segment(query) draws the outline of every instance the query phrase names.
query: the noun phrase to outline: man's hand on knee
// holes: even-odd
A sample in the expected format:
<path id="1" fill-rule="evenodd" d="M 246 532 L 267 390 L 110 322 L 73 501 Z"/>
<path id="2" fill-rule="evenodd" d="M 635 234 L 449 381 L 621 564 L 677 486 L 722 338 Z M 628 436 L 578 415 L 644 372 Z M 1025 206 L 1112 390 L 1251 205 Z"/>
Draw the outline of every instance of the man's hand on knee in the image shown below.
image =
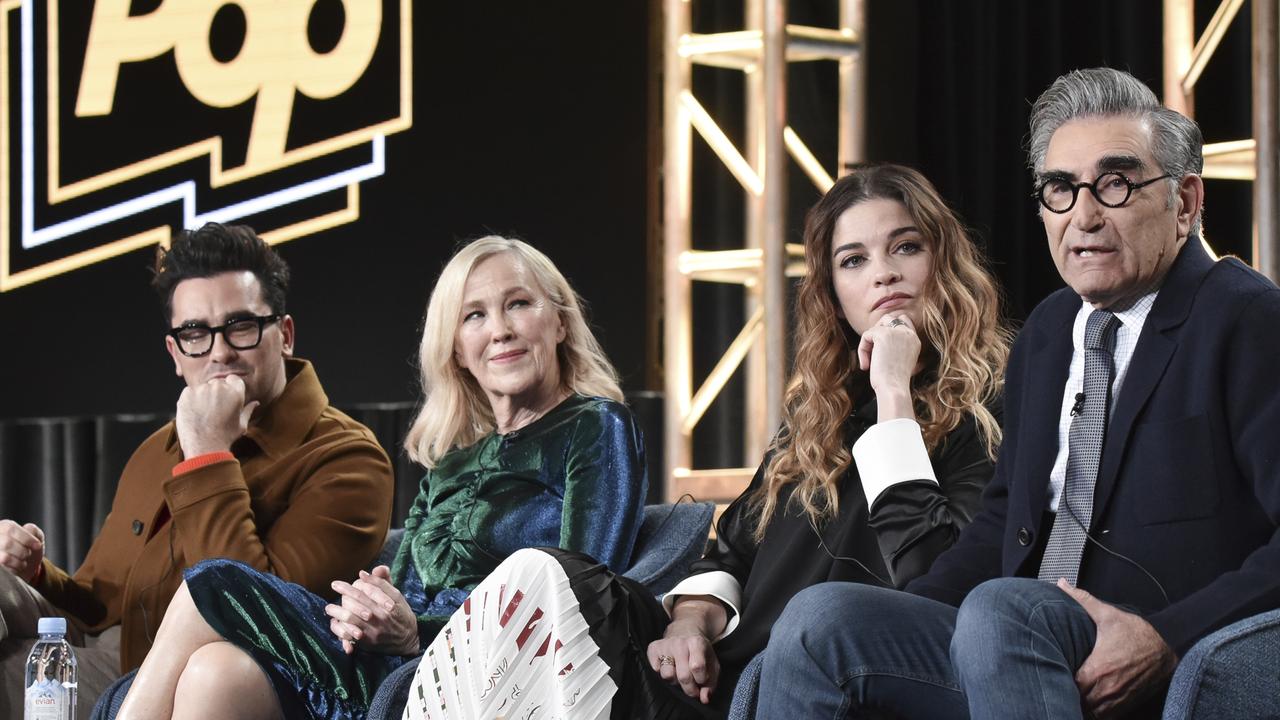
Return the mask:
<path id="1" fill-rule="evenodd" d="M 20 525 L 11 519 L 0 520 L 0 565 L 12 572 L 20 578 L 29 583 L 34 579 L 40 567 L 44 554 L 44 533 L 39 527 L 31 523 Z"/>
<path id="2" fill-rule="evenodd" d="M 1160 682 L 1172 674 L 1178 659 L 1156 630 L 1142 617 L 1119 609 L 1099 600 L 1086 591 L 1071 587 L 1064 579 L 1057 584 L 1084 608 L 1096 625 L 1095 647 L 1076 673 L 1075 679 L 1080 692 L 1084 709 L 1093 717 L 1113 716 L 1133 703 L 1144 699 L 1160 686 Z"/>

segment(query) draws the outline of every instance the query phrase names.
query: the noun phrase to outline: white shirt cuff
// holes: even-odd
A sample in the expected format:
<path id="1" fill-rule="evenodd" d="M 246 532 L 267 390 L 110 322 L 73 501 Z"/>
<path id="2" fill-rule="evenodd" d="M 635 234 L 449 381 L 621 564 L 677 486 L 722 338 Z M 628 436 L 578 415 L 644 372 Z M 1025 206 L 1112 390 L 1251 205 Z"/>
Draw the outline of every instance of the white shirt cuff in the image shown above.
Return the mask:
<path id="1" fill-rule="evenodd" d="M 716 642 L 730 634 L 738 625 L 740 614 L 741 585 L 733 575 L 724 571 L 711 571 L 690 576 L 680 582 L 662 598 L 662 604 L 670 618 L 676 600 L 685 595 L 708 595 L 717 598 L 727 606 L 729 614 L 724 630 L 711 641 Z"/>
<path id="2" fill-rule="evenodd" d="M 852 452 L 866 497 L 869 510 L 886 489 L 893 485 L 907 481 L 929 480 L 937 484 L 937 479 L 925 446 L 919 424 L 913 419 L 900 418 L 879 423 L 866 430 L 853 446 Z"/>

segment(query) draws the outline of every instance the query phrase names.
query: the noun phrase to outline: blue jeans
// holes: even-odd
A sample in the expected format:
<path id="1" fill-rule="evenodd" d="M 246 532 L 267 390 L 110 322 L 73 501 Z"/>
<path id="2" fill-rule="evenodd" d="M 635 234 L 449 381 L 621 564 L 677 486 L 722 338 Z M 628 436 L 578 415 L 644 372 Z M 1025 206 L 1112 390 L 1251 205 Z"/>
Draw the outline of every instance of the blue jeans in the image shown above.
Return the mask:
<path id="1" fill-rule="evenodd" d="M 826 583 L 808 588 L 794 597 L 774 627 L 764 657 L 757 715 L 761 718 L 815 718 L 841 720 L 853 709 L 883 709 L 905 718 L 1043 718 L 1057 720 L 1083 717 L 1073 674 L 1093 649 L 1096 628 L 1082 606 L 1052 584 L 1027 578 L 1005 578 L 986 582 L 969 593 L 960 609 L 903 592 L 850 583 Z"/>

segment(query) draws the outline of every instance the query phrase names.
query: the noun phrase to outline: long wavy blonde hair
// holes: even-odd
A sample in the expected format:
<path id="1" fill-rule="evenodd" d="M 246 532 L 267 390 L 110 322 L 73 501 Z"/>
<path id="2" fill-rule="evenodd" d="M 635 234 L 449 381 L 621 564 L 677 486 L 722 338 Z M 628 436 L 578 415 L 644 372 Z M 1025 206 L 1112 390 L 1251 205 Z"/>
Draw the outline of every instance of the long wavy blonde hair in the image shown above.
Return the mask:
<path id="1" fill-rule="evenodd" d="M 623 401 L 617 374 L 586 322 L 580 298 L 548 257 L 523 241 L 494 235 L 474 240 L 457 252 L 442 271 L 428 302 L 419 356 L 423 404 L 404 442 L 410 458 L 431 469 L 449 450 L 473 444 L 496 428 L 496 421 L 488 399 L 472 375 L 455 361 L 455 337 L 460 323 L 464 289 L 472 270 L 483 260 L 500 253 L 511 253 L 522 262 L 557 311 L 567 334 L 557 347 L 557 357 L 563 389 L 579 394 Z"/>
<path id="2" fill-rule="evenodd" d="M 859 338 L 841 317 L 833 283 L 831 248 L 833 231 L 839 216 L 858 203 L 878 198 L 900 201 L 928 242 L 933 260 L 930 280 L 922 296 L 921 340 L 924 368 L 913 383 L 914 405 L 926 445 L 931 452 L 968 415 L 974 416 L 993 460 L 1001 439 L 1001 428 L 986 406 L 1000 395 L 1011 335 L 1001 313 L 999 292 L 968 232 L 928 180 L 916 170 L 893 164 L 867 164 L 854 167 L 807 213 L 804 234 L 807 273 L 799 284 L 796 311 L 794 370 L 784 397 L 783 426 L 770 447 L 774 452 L 765 472 L 764 483 L 749 501 L 758 518 L 755 535 L 760 540 L 786 486 L 795 485 L 789 502 L 797 504 L 816 528 L 839 512 L 838 484 L 853 458 L 840 429 L 852 412 L 872 395 L 867 373 L 856 368 L 856 350 Z"/>

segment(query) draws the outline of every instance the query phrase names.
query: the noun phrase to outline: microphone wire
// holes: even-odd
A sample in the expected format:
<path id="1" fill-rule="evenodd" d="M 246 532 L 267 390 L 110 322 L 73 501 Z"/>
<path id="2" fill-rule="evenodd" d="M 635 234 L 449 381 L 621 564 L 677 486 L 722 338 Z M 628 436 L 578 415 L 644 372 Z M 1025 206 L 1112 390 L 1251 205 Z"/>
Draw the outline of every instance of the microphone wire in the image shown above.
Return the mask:
<path id="1" fill-rule="evenodd" d="M 1060 505 L 1067 509 L 1068 514 L 1083 531 L 1086 539 L 1104 552 L 1133 566 L 1141 572 L 1154 583 L 1162 596 L 1166 607 L 1172 604 L 1170 599 L 1165 589 L 1158 579 L 1139 562 L 1123 554 L 1109 548 L 1093 536 L 1072 507 L 1066 495 L 1064 482 L 1064 490 L 1060 496 Z"/>

